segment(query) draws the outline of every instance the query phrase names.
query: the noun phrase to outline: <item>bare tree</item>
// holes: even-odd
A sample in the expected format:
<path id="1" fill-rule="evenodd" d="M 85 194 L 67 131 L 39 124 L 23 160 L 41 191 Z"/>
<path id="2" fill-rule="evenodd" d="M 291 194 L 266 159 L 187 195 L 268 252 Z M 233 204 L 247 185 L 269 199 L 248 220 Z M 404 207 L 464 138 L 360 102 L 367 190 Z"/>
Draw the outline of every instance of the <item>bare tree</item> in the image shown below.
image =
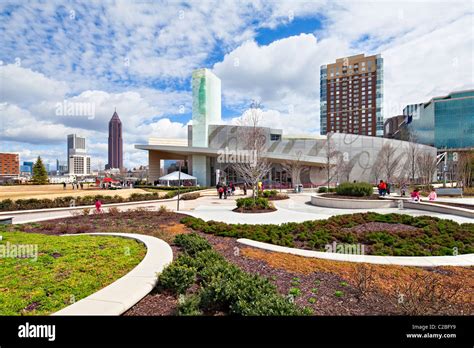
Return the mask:
<path id="1" fill-rule="evenodd" d="M 457 162 L 456 166 L 457 174 L 459 181 L 463 183 L 463 187 L 471 187 L 474 179 L 474 151 L 466 151 L 468 152 L 458 153 L 457 157 Z"/>
<path id="2" fill-rule="evenodd" d="M 301 160 L 303 154 L 301 150 L 299 150 L 294 152 L 292 160 L 288 160 L 283 163 L 282 164 L 283 169 L 290 173 L 293 187 L 294 187 L 300 183 L 300 177 L 302 173 L 303 172 L 307 170 L 308 168 L 304 166 Z"/>
<path id="3" fill-rule="evenodd" d="M 324 146 L 325 150 L 325 159 L 324 168 L 326 172 L 327 184 L 328 189 L 329 189 L 331 181 L 334 176 L 334 169 L 337 165 L 337 161 L 336 156 L 338 155 L 338 151 L 336 149 L 333 139 L 332 140 L 333 133 L 327 133 L 327 138 L 326 142 Z"/>
<path id="4" fill-rule="evenodd" d="M 354 157 L 353 158 L 349 160 L 348 155 L 347 153 L 343 153 L 339 152 L 338 160 L 336 166 L 337 180 L 339 183 L 339 178 L 341 178 L 343 182 L 348 182 L 350 179 L 350 175 L 354 167 L 357 162 L 358 158 Z"/>
<path id="5" fill-rule="evenodd" d="M 383 168 L 384 162 L 383 164 L 383 159 L 381 151 L 379 151 L 379 153 L 372 166 L 372 174 L 374 175 L 376 183 L 378 183 L 379 180 L 382 176 L 383 178 Z"/>
<path id="6" fill-rule="evenodd" d="M 234 163 L 231 166 L 235 171 L 245 182 L 253 188 L 253 197 L 255 201 L 258 188 L 258 184 L 271 169 L 271 164 L 265 156 L 267 142 L 266 135 L 263 129 L 258 126 L 262 116 L 262 111 L 259 103 L 255 102 L 252 102 L 251 106 L 244 114 L 239 123 L 243 126 L 239 131 L 239 142 L 243 145 L 243 149 L 249 152 L 248 160 Z"/>
<path id="7" fill-rule="evenodd" d="M 396 157 L 396 148 L 392 144 L 388 143 L 383 145 L 381 149 L 379 154 L 381 163 L 382 171 L 385 176 L 387 182 L 392 182 L 392 177 L 396 174 L 400 161 L 400 157 Z"/>
<path id="8" fill-rule="evenodd" d="M 422 178 L 422 184 L 426 186 L 427 187 L 431 182 L 432 181 L 437 168 L 437 165 L 436 156 L 430 153 L 424 152 L 418 156 L 419 160 L 419 165 L 418 165 L 421 178 Z"/>
<path id="9" fill-rule="evenodd" d="M 416 143 L 417 139 L 416 133 L 410 132 L 408 138 L 409 143 L 406 151 L 407 161 L 408 176 L 413 184 L 418 173 L 418 158 L 420 150 L 419 145 Z"/>

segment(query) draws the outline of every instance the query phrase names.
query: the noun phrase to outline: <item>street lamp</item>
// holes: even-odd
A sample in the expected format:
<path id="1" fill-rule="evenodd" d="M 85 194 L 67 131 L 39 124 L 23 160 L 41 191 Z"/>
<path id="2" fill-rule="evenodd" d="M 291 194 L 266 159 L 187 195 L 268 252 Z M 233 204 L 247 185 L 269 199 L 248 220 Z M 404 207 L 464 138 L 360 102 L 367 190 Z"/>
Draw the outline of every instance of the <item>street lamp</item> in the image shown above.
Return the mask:
<path id="1" fill-rule="evenodd" d="M 181 166 L 181 161 L 179 161 L 178 172 L 178 186 L 177 203 L 177 211 L 179 211 L 180 192 L 180 182 Z"/>

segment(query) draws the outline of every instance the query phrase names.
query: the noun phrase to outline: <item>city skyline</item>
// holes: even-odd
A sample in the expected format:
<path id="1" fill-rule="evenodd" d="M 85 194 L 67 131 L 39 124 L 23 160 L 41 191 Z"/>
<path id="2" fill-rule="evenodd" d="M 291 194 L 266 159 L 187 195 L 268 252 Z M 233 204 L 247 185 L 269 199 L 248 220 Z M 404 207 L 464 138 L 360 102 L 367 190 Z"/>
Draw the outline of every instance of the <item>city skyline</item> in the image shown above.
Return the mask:
<path id="1" fill-rule="evenodd" d="M 92 167 L 107 163 L 107 124 L 114 106 L 120 110 L 128 129 L 124 131 L 124 166 L 130 168 L 148 163 L 145 154 L 134 149 L 134 144 L 146 142 L 149 137 L 186 137 L 186 129 L 191 117 L 192 102 L 191 73 L 195 68 L 208 68 L 222 80 L 222 120 L 231 124 L 241 115 L 252 99 L 259 99 L 264 107 L 263 124 L 285 129 L 286 133 L 320 133 L 319 67 L 340 58 L 362 53 L 369 55 L 380 53 L 384 59 L 384 118 L 399 115 L 406 105 L 422 102 L 436 96 L 473 88 L 472 56 L 473 40 L 470 29 L 472 10 L 470 3 L 454 1 L 431 4 L 400 2 L 374 4 L 341 2 L 334 4 L 328 2 L 298 3 L 280 1 L 269 4 L 256 2 L 239 4 L 225 3 L 152 4 L 124 3 L 105 4 L 103 8 L 91 3 L 38 4 L 12 5 L 7 2 L 0 5 L 1 30 L 4 50 L 0 53 L 2 82 L 0 98 L 0 145 L 2 151 L 20 153 L 21 161 L 35 160 L 39 154 L 47 164 L 64 157 L 64 139 L 67 134 L 78 133 L 89 139 L 88 152 L 93 161 Z"/>

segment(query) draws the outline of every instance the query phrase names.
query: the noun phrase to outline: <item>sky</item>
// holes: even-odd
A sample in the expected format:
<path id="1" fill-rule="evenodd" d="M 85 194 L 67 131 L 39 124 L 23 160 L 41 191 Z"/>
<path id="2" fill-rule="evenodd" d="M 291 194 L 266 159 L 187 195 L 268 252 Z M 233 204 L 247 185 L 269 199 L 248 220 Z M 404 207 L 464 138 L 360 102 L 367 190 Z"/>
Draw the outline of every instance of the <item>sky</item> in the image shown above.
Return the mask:
<path id="1" fill-rule="evenodd" d="M 56 160 L 66 161 L 66 136 L 72 132 L 85 137 L 93 168 L 104 167 L 107 162 L 108 123 L 116 107 L 123 124 L 124 165 L 129 168 L 147 164 L 147 151 L 134 149 L 134 144 L 146 144 L 150 137 L 185 138 L 192 111 L 191 74 L 197 68 L 210 68 L 222 81 L 222 115 L 225 122 L 234 122 L 248 107 L 252 100 L 259 100 L 263 108 L 262 125 L 285 129 L 284 134 L 319 134 L 319 68 L 339 58 L 362 53 L 369 55 L 381 53 L 384 60 L 384 118 L 401 114 L 404 105 L 429 101 L 432 97 L 445 95 L 453 91 L 474 88 L 474 1 L 444 1 L 261 1 L 162 1 L 140 0 L 116 1 L 0 1 L 0 152 L 18 152 L 22 162 L 33 160 L 39 155 L 54 168 Z"/>

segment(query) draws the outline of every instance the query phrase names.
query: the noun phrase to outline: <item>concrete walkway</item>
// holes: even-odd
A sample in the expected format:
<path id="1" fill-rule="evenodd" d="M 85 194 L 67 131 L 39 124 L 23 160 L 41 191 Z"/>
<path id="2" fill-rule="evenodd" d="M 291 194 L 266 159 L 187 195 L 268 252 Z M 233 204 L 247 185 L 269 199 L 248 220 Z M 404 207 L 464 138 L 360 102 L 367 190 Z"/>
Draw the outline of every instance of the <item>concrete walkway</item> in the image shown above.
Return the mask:
<path id="1" fill-rule="evenodd" d="M 131 271 L 113 283 L 89 296 L 53 314 L 54 315 L 120 315 L 133 306 L 151 291 L 155 287 L 157 280 L 157 276 L 173 259 L 173 255 L 171 247 L 164 241 L 155 237 L 140 234 L 120 233 L 85 233 L 91 235 L 115 236 L 135 239 L 145 244 L 147 252 L 143 260 Z M 70 235 L 64 235 L 65 238 Z"/>
<path id="2" fill-rule="evenodd" d="M 216 195 L 206 196 L 194 200 L 180 201 L 180 208 L 179 212 L 200 218 L 206 221 L 212 220 L 230 223 L 265 224 L 279 224 L 287 222 L 299 222 L 324 219 L 337 215 L 367 212 L 376 212 L 382 214 L 392 213 L 407 214 L 414 216 L 427 215 L 455 221 L 459 223 L 473 222 L 473 219 L 453 215 L 410 209 L 387 208 L 369 209 L 339 209 L 319 207 L 309 204 L 311 193 L 304 193 L 300 194 L 290 194 L 290 199 L 278 201 L 273 201 L 278 210 L 274 212 L 253 214 L 244 213 L 238 213 L 231 211 L 236 207 L 235 199 L 243 197 L 239 195 L 220 200 Z M 57 211 L 46 211 L 22 212 L 15 215 L 4 213 L 14 217 L 13 223 L 17 224 L 61 218 L 71 217 L 71 211 L 67 210 Z M 168 210 L 176 211 L 177 207 L 176 199 L 150 202 L 141 202 L 125 204 L 117 204 L 111 205 L 123 211 L 132 210 L 138 208 L 145 208 L 151 210 L 157 210 L 164 205 Z M 80 212 L 83 208 L 74 209 Z M 107 211 L 108 204 L 103 209 Z"/>
<path id="3" fill-rule="evenodd" d="M 234 197 L 224 200 L 220 200 L 216 197 L 204 197 L 196 200 L 192 208 L 183 209 L 181 212 L 208 221 L 212 220 L 234 224 L 240 223 L 253 224 L 279 224 L 287 222 L 302 222 L 310 220 L 318 220 L 330 218 L 330 216 L 356 213 L 371 212 L 376 212 L 382 214 L 394 213 L 407 214 L 414 216 L 419 216 L 426 215 L 455 221 L 459 223 L 473 222 L 473 219 L 453 215 L 409 209 L 388 208 L 368 209 L 339 209 L 319 207 L 308 204 L 311 194 L 294 194 L 290 195 L 290 199 L 277 201 L 273 202 L 277 209 L 277 211 L 266 213 L 258 213 L 254 214 L 246 213 L 237 213 L 232 211 L 235 207 Z"/>
<path id="4" fill-rule="evenodd" d="M 301 256 L 315 258 L 337 261 L 342 261 L 360 263 L 366 263 L 388 265 L 396 265 L 422 267 L 455 266 L 474 266 L 474 254 L 469 254 L 453 256 L 387 256 L 365 255 L 358 255 L 337 253 L 323 252 L 285 247 L 247 239 L 238 239 L 237 242 L 246 245 L 270 251 L 285 253 Z"/>

